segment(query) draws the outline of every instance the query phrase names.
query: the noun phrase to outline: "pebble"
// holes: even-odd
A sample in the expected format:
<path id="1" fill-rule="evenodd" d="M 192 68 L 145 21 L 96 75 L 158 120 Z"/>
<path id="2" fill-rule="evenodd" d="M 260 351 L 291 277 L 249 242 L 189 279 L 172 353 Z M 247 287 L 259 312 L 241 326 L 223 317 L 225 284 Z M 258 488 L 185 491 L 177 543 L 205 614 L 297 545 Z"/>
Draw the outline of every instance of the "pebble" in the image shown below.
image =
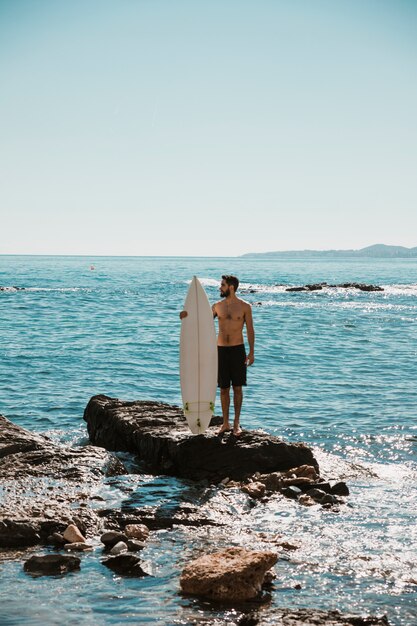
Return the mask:
<path id="1" fill-rule="evenodd" d="M 110 551 L 110 554 L 114 555 L 118 555 L 128 550 L 128 547 L 126 543 L 122 541 L 117 542 Z"/>
<path id="2" fill-rule="evenodd" d="M 116 545 L 119 541 L 127 542 L 127 536 L 123 533 L 119 531 L 107 531 L 102 534 L 100 539 L 102 543 L 108 547 L 112 547 Z"/>
<path id="3" fill-rule="evenodd" d="M 149 536 L 149 529 L 146 525 L 142 524 L 127 524 L 124 530 L 125 534 L 128 538 L 138 539 L 140 541 L 145 541 Z"/>
<path id="4" fill-rule="evenodd" d="M 61 546 L 66 543 L 66 542 L 62 534 L 56 532 L 48 536 L 47 541 L 49 543 L 57 546 Z"/>
<path id="5" fill-rule="evenodd" d="M 66 529 L 63 534 L 64 539 L 69 543 L 73 543 L 84 542 L 84 544 L 86 540 L 78 528 L 74 524 L 70 524 Z"/>
<path id="6" fill-rule="evenodd" d="M 287 486 L 289 487 L 284 487 L 281 491 L 282 494 L 289 498 L 296 499 L 302 494 L 302 490 L 295 486 Z"/>
<path id="7" fill-rule="evenodd" d="M 141 550 L 145 547 L 145 543 L 134 539 L 131 539 L 127 541 L 128 550 L 133 551 L 137 551 Z"/>

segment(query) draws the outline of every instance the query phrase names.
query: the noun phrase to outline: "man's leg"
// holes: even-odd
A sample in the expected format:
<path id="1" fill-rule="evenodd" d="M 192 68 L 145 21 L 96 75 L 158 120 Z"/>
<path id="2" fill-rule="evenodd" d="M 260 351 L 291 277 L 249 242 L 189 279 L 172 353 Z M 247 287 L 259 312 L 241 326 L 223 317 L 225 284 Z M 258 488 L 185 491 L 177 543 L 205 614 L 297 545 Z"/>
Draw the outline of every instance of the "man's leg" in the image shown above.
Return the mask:
<path id="1" fill-rule="evenodd" d="M 233 432 L 237 437 L 242 433 L 239 422 L 243 398 L 243 393 L 242 386 L 233 386 L 234 400 L 234 421 Z"/>
<path id="2" fill-rule="evenodd" d="M 230 387 L 228 388 L 221 388 L 220 392 L 223 420 L 223 424 L 220 430 L 219 429 L 219 434 L 231 429 L 229 419 L 230 397 Z"/>

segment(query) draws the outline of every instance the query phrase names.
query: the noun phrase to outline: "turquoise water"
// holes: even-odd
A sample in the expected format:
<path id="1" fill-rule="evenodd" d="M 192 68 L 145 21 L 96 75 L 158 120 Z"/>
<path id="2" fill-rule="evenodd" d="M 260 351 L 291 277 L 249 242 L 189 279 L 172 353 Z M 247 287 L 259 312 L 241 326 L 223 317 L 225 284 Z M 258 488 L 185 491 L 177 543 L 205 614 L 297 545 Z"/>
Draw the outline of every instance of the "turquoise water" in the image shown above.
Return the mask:
<path id="1" fill-rule="evenodd" d="M 321 510 L 304 508 L 287 501 L 258 505 L 237 522 L 233 537 L 200 529 L 191 536 L 181 529 L 156 533 L 144 555 L 153 578 L 135 581 L 117 578 L 102 569 L 95 554 L 84 555 L 81 573 L 59 580 L 29 579 L 21 573 L 21 563 L 7 562 L 0 568 L 0 595 L 5 592 L 6 622 L 18 611 L 20 623 L 41 623 L 45 610 L 51 623 L 60 623 L 64 609 L 72 608 L 68 623 L 89 624 L 148 623 L 152 624 L 199 623 L 215 618 L 233 623 L 233 613 L 202 606 L 178 596 L 178 575 L 185 561 L 200 547 L 235 544 L 265 547 L 253 530 L 283 534 L 301 548 L 277 563 L 278 582 L 272 595 L 272 606 L 304 606 L 388 614 L 393 625 L 404 626 L 417 624 L 417 533 L 415 523 L 417 512 L 416 480 L 417 476 L 417 260 L 277 260 L 213 258 L 4 257 L 0 258 L 0 286 L 25 287 L 24 291 L 0 291 L 0 412 L 23 427 L 48 433 L 61 441 L 81 442 L 87 433 L 81 415 L 91 395 L 101 393 L 126 399 L 154 399 L 179 404 L 178 345 L 180 322 L 178 317 L 192 274 L 199 276 L 212 302 L 218 299 L 218 281 L 222 273 L 235 273 L 241 280 L 242 296 L 253 304 L 257 357 L 245 393 L 242 425 L 313 445 L 324 472 L 346 476 L 353 493 L 339 516 Z M 135 474 L 107 487 L 112 503 L 134 493 L 139 505 L 182 501 L 189 486 L 179 481 Z M 321 282 L 366 282 L 383 286 L 385 291 L 372 293 L 329 289 L 308 293 L 287 293 L 282 286 Z M 230 512 L 244 510 L 247 502 L 242 494 L 229 494 Z M 62 594 L 60 606 L 50 606 L 51 585 Z M 212 493 L 210 507 L 222 506 L 222 494 Z"/>

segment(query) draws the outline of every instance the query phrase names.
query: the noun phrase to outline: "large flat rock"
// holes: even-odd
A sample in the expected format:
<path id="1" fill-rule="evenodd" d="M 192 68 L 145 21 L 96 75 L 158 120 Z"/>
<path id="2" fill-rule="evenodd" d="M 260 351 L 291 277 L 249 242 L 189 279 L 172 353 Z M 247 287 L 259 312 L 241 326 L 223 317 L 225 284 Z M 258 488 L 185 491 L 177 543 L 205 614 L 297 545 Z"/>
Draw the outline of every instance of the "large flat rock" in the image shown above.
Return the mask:
<path id="1" fill-rule="evenodd" d="M 206 479 L 216 481 L 228 477 L 234 480 L 241 480 L 257 472 L 266 473 L 285 470 L 302 465 L 313 465 L 318 471 L 318 464 L 309 448 L 304 443 L 286 443 L 277 437 L 256 431 L 244 431 L 237 440 L 230 432 L 221 437 L 217 436 L 218 427 L 211 427 L 202 435 L 192 435 L 187 426 L 182 410 L 178 407 L 163 403 L 147 401 L 128 402 L 102 395 L 91 397 L 84 414 L 91 442 L 112 451 L 126 451 L 135 453 L 146 466 L 147 470 L 155 474 L 164 474 L 196 480 Z"/>

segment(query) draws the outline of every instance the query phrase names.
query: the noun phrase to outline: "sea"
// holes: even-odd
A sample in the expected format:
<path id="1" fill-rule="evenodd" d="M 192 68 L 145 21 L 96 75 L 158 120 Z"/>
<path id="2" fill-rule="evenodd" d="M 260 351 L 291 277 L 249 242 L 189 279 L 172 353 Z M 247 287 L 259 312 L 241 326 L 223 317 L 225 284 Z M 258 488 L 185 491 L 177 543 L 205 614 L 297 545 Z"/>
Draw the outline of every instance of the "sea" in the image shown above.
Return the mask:
<path id="1" fill-rule="evenodd" d="M 172 507 L 185 502 L 226 513 L 233 523 L 224 528 L 176 528 L 154 532 L 141 555 L 144 569 L 151 575 L 140 579 L 120 577 L 101 565 L 99 549 L 82 555 L 81 571 L 62 577 L 31 578 L 23 572 L 22 560 L 7 559 L 0 563 L 0 622 L 1 626 L 53 624 L 69 626 L 237 624 L 245 608 L 221 606 L 179 595 L 179 576 L 185 564 L 200 553 L 235 545 L 267 550 L 271 538 L 278 536 L 298 548 L 281 552 L 269 603 L 256 607 L 263 624 L 273 624 L 275 608 L 337 609 L 347 613 L 386 615 L 393 626 L 417 625 L 417 259 L 315 259 L 148 257 L 0 256 L 0 286 L 11 288 L 0 292 L 0 413 L 19 425 L 74 446 L 88 442 L 83 410 L 92 395 L 104 394 L 126 400 L 156 400 L 180 405 L 179 364 L 180 315 L 190 279 L 196 274 L 212 302 L 218 300 L 221 274 L 239 276 L 241 297 L 252 304 L 256 339 L 255 362 L 248 372 L 241 422 L 243 429 L 259 429 L 288 441 L 302 441 L 313 448 L 323 475 L 346 480 L 351 493 L 338 512 L 301 505 L 281 497 L 250 506 L 247 496 L 238 490 L 207 487 L 203 494 L 188 481 L 140 473 L 105 480 L 101 491 L 107 506 L 120 506 L 128 497 L 140 506 Z M 320 282 L 331 284 L 354 282 L 383 286 L 382 292 L 330 287 L 310 292 L 286 292 L 286 287 Z M 218 398 L 215 413 L 221 413 Z"/>

